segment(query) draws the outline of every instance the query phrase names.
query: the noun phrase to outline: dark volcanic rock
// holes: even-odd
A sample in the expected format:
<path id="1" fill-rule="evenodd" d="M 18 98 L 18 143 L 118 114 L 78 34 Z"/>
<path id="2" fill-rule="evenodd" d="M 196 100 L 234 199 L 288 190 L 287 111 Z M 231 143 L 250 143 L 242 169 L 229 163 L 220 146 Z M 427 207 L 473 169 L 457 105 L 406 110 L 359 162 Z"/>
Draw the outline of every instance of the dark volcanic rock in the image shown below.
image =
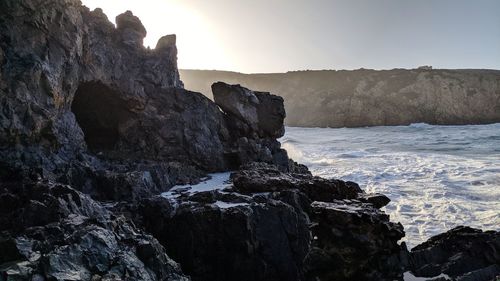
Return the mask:
<path id="1" fill-rule="evenodd" d="M 114 162 L 110 165 L 92 165 L 92 162 L 75 162 L 71 166 L 58 180 L 92 196 L 95 200 L 110 201 L 134 201 L 164 192 L 168 190 L 174 185 L 196 183 L 207 174 L 191 166 L 176 162 L 164 162 L 143 161 L 135 163 L 126 162 L 120 163 Z"/>
<path id="2" fill-rule="evenodd" d="M 490 231 L 484 231 L 462 226 L 453 229 L 447 232 L 433 237 L 412 249 L 410 256 L 410 267 L 415 276 L 428 277 L 436 276 L 442 273 L 461 281 L 488 281 L 493 280 L 500 275 L 500 232 Z"/>
<path id="3" fill-rule="evenodd" d="M 196 280 L 317 280 L 394 280 L 402 275 L 404 262 L 399 255 L 404 249 L 396 243 L 404 234 L 401 225 L 390 223 L 388 216 L 369 203 L 362 203 L 356 199 L 361 191 L 357 185 L 312 177 L 309 173 L 303 174 L 281 173 L 277 167 L 263 163 L 254 163 L 233 174 L 234 187 L 221 190 L 193 193 L 181 193 L 177 197 L 165 198 L 160 197 L 144 200 L 139 207 L 128 212 L 141 225 L 159 239 L 173 258 L 182 264 L 184 271 Z M 311 205 L 312 199 L 327 200 L 332 203 L 317 202 Z"/>
<path id="4" fill-rule="evenodd" d="M 386 196 L 382 194 L 376 193 L 373 194 L 359 193 L 357 197 L 357 201 L 358 200 L 365 203 L 369 203 L 376 207 L 380 209 L 390 203 L 391 200 Z"/>
<path id="5" fill-rule="evenodd" d="M 317 276 L 321 280 L 392 280 L 401 278 L 404 262 L 401 255 L 403 249 L 396 243 L 404 236 L 403 225 L 389 222 L 389 216 L 375 208 L 371 204 L 355 203 L 343 201 L 335 201 L 330 203 L 322 202 L 313 202 L 312 207 L 312 219 L 315 224 L 312 229 L 314 237 L 314 242 L 308 257 L 308 275 L 310 280 L 316 280 Z"/>
<path id="6" fill-rule="evenodd" d="M 104 171 L 96 173 L 107 178 L 130 178 L 133 169 L 123 172 L 118 169 L 108 168 L 125 161 L 175 162 L 204 171 L 219 171 L 236 168 L 240 165 L 253 161 L 261 161 L 278 164 L 284 170 L 289 170 L 289 158 L 275 137 L 282 134 L 284 113 L 282 99 L 262 94 L 257 114 L 273 122 L 260 123 L 250 131 L 232 133 L 232 129 L 240 126 L 241 121 L 228 119 L 218 106 L 201 94 L 184 90 L 177 69 L 177 52 L 174 35 L 168 35 L 159 39 L 156 49 L 146 49 L 142 44 L 146 31 L 140 20 L 129 11 L 117 17 L 117 28 L 111 23 L 100 9 L 90 11 L 77 0 L 21 0 L 0 1 L 0 103 L 2 107 L 0 114 L 0 161 L 7 165 L 26 170 L 38 170 L 41 177 L 53 180 L 64 179 L 74 165 L 86 165 L 90 161 L 93 169 L 98 170 L 98 166 L 105 166 Z M 157 182 L 150 194 L 171 187 L 174 181 Z M 280 133 L 266 134 L 264 138 L 255 133 L 275 130 L 268 125 L 273 124 Z M 99 159 L 88 160 L 89 155 L 99 155 Z M 142 195 L 147 194 L 147 188 L 139 188 Z M 136 181 L 126 179 L 127 184 Z M 192 178 L 201 173 L 194 172 Z M 116 198 L 123 195 L 107 197 Z"/>
<path id="7" fill-rule="evenodd" d="M 0 280 L 190 280 L 182 274 L 178 265 L 167 256 L 163 247 L 152 237 L 143 233 L 122 217 L 116 217 L 100 204 L 68 186 L 50 183 L 29 183 L 11 182 L 0 185 Z"/>
<path id="8" fill-rule="evenodd" d="M 212 89 L 215 103 L 221 107 L 229 116 L 243 122 L 241 130 L 246 131 L 245 124 L 251 130 L 256 132 L 262 137 L 278 138 L 284 135 L 284 127 L 285 111 L 283 98 L 263 92 L 255 92 L 243 87 L 239 85 L 231 85 L 221 82 L 217 82 L 212 85 Z"/>
<path id="9" fill-rule="evenodd" d="M 141 208 L 143 224 L 147 229 L 165 245 L 168 253 L 176 260 L 181 263 L 184 271 L 189 273 L 194 280 L 299 280 L 303 274 L 303 261 L 308 251 L 310 242 L 309 223 L 307 215 L 301 210 L 282 201 L 270 198 L 262 198 L 261 202 L 242 203 L 236 204 L 232 207 L 220 207 L 216 204 L 186 201 L 175 207 L 165 198 L 157 198 L 145 201 Z M 295 194 L 300 197 L 304 195 Z"/>
<path id="10" fill-rule="evenodd" d="M 354 183 L 346 182 L 338 180 L 329 180 L 318 177 L 314 177 L 309 174 L 290 174 L 279 171 L 275 166 L 262 163 L 253 163 L 249 165 L 243 166 L 237 171 L 231 175 L 235 190 L 242 193 L 252 193 L 280 191 L 290 189 L 298 189 L 307 195 L 311 200 L 329 202 L 336 199 L 353 199 L 357 198 L 357 194 L 363 191 Z"/>
<path id="11" fill-rule="evenodd" d="M 90 11 L 77 0 L 1 0 L 0 5 L 0 197 L 0 280 L 188 280 L 179 267 L 166 253 L 173 257 L 194 280 L 288 280 L 387 280 L 400 279 L 405 263 L 405 247 L 396 243 L 404 234 L 401 225 L 390 222 L 388 216 L 378 209 L 389 202 L 387 197 L 377 194 L 365 194 L 355 183 L 312 176 L 305 166 L 293 162 L 276 139 L 283 136 L 285 114 L 282 98 L 263 92 L 254 92 L 240 86 L 217 83 L 213 86 L 217 104 L 202 95 L 184 89 L 177 70 L 175 36 L 171 35 L 160 38 L 155 49 L 143 48 L 146 29 L 130 11 L 118 16 L 116 29 L 100 9 Z M 487 232 L 478 245 L 482 252 L 460 250 L 460 258 L 451 255 L 456 247 L 441 254 L 451 261 L 464 259 L 475 276 L 484 276 L 497 270 L 490 257 L 498 262 L 496 247 L 492 253 L 485 245 L 497 247 Z M 166 198 L 156 196 L 177 184 L 194 184 L 211 171 L 237 170 L 232 176 L 234 185 L 222 189 L 195 193 L 185 191 Z M 425 250 L 418 248 L 412 259 L 415 272 L 428 272 L 416 253 Z M 432 265 L 439 272 L 446 271 L 445 267 Z M 156 238 L 147 234 L 135 225 L 142 227 Z"/>

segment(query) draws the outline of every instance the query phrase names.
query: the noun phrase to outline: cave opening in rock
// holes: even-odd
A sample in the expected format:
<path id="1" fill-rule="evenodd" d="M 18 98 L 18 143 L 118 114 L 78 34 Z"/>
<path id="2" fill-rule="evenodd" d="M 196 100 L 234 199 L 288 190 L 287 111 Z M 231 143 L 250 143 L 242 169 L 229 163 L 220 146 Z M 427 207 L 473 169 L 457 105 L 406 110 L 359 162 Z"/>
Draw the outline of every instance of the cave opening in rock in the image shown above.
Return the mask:
<path id="1" fill-rule="evenodd" d="M 127 109 L 125 102 L 119 96 L 118 92 L 100 82 L 83 82 L 77 90 L 71 108 L 76 118 L 77 122 L 81 128 L 85 136 L 85 140 L 87 145 L 90 150 L 94 151 L 111 150 L 115 149 L 120 137 L 120 125 L 126 122 L 130 117 L 131 113 Z"/>

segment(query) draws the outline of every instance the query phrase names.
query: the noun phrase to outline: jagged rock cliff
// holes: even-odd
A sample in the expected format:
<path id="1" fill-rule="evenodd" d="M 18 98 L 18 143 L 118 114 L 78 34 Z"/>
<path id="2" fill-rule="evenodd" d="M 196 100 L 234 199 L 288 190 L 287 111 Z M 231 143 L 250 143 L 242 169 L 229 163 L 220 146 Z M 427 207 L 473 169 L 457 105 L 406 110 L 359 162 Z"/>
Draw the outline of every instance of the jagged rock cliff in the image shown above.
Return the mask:
<path id="1" fill-rule="evenodd" d="M 175 35 L 162 37 L 154 50 L 146 49 L 142 44 L 146 31 L 140 20 L 130 12 L 118 16 L 116 29 L 99 8 L 92 12 L 75 0 L 67 1 L 5 0 L 0 3 L 0 64 L 1 68 L 0 85 L 0 149 L 1 161 L 23 169 L 31 167 L 41 168 L 35 172 L 49 178 L 85 187 L 91 183 L 81 181 L 82 174 L 102 175 L 109 167 L 100 168 L 87 157 L 86 152 L 108 159 L 136 160 L 169 163 L 180 163 L 205 171 L 218 171 L 235 168 L 251 158 L 239 159 L 251 146 L 254 160 L 274 161 L 285 170 L 288 164 L 286 153 L 275 139 L 265 136 L 261 137 L 248 130 L 241 134 L 230 131 L 231 123 L 217 105 L 200 94 L 183 90 L 177 69 Z M 176 180 L 153 175 L 168 172 L 168 166 L 155 164 L 149 171 L 153 176 L 152 185 L 158 185 L 158 191 L 174 184 Z M 75 162 L 75 168 L 66 173 L 68 162 Z M 104 175 L 107 179 L 120 177 L 116 175 Z M 139 170 L 122 166 L 121 170 Z"/>
<path id="2" fill-rule="evenodd" d="M 75 0 L 1 0 L 0 6 L 0 248 L 0 281 L 15 280 L 57 281 L 76 280 L 306 280 L 400 280 L 409 263 L 409 254 L 404 245 L 397 242 L 404 236 L 403 225 L 391 221 L 380 208 L 389 203 L 389 199 L 381 194 L 366 194 L 356 183 L 313 177 L 305 166 L 293 162 L 276 139 L 283 135 L 285 112 L 282 98 L 265 92 L 255 92 L 237 85 L 213 84 L 216 104 L 201 94 L 184 90 L 177 71 L 175 36 L 162 37 L 153 51 L 141 45 L 147 30 L 130 11 L 118 16 L 114 27 L 100 10 L 90 11 Z M 211 190 L 193 188 L 208 172 L 233 170 L 231 180 Z M 426 274 L 424 261 L 416 257 L 412 261 L 416 271 Z M 487 267 L 491 259 L 485 259 L 480 268 Z M 436 266 L 437 273 L 446 269 Z"/>
<path id="3" fill-rule="evenodd" d="M 210 86 L 213 82 L 222 81 L 241 84 L 252 89 L 270 91 L 284 98 L 287 115 L 286 124 L 290 126 L 317 127 L 348 127 L 398 125 L 407 125 L 413 123 L 422 123 L 450 125 L 465 124 L 480 124 L 500 122 L 500 70 L 462 70 L 428 69 L 423 68 L 410 70 L 399 69 L 379 71 L 365 69 L 350 71 L 305 71 L 276 74 L 246 74 L 218 71 L 184 70 L 179 71 L 187 89 L 197 91 L 212 97 Z"/>

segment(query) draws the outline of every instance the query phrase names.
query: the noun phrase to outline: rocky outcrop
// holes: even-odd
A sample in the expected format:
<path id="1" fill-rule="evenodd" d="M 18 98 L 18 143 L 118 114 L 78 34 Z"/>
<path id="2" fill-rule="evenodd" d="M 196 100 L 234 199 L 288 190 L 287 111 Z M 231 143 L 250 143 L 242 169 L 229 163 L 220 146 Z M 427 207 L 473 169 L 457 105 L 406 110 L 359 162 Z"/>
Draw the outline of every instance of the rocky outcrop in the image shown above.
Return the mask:
<path id="1" fill-rule="evenodd" d="M 255 163 L 241 167 L 240 170 L 231 175 L 235 190 L 241 193 L 246 194 L 265 192 L 274 192 L 292 189 L 297 189 L 304 193 L 313 201 L 317 201 L 330 202 L 336 199 L 356 199 L 362 191 L 356 183 L 350 182 L 346 182 L 339 180 L 331 180 L 318 177 L 314 177 L 309 174 L 286 174 L 279 171 L 274 167 L 260 163 Z"/>
<path id="2" fill-rule="evenodd" d="M 496 231 L 488 231 L 484 232 L 480 230 L 467 227 L 457 227 L 445 233 L 433 237 L 412 249 L 410 256 L 410 267 L 415 276 L 424 277 L 431 277 L 439 275 L 443 273 L 455 280 L 466 281 L 487 281 L 494 280 L 500 276 L 500 232 Z"/>
<path id="3" fill-rule="evenodd" d="M 380 71 L 364 69 L 348 71 L 304 71 L 269 74 L 247 74 L 219 71 L 181 70 L 180 72 L 187 89 L 198 91 L 212 98 L 211 84 L 217 81 L 224 81 L 245 86 L 255 90 L 270 91 L 284 98 L 287 115 L 286 124 L 290 126 L 313 127 L 349 127 L 403 125 L 425 122 L 431 124 L 453 125 L 466 124 L 480 124 L 500 122 L 500 70 L 457 70 L 421 68 L 408 70 L 402 69 L 384 70 Z"/>
<path id="4" fill-rule="evenodd" d="M 238 166 L 256 161 L 260 162 L 275 163 L 282 171 L 289 171 L 291 168 L 286 151 L 280 148 L 280 144 L 276 139 L 284 135 L 284 126 L 285 112 L 282 98 L 268 93 L 260 92 L 255 92 L 238 85 L 229 85 L 222 82 L 218 82 L 213 84 L 212 88 L 216 98 L 215 102 L 225 113 L 224 117 L 226 122 L 230 141 L 233 145 L 229 145 L 226 149 L 225 154 L 234 166 Z"/>
<path id="5" fill-rule="evenodd" d="M 392 280 L 401 278 L 402 271 L 406 262 L 405 248 L 400 246 L 397 241 L 404 237 L 403 225 L 389 222 L 389 217 L 370 204 L 353 202 L 348 200 L 336 201 L 329 203 L 315 201 L 312 205 L 312 217 L 315 224 L 312 228 L 314 240 L 311 250 L 308 256 L 308 272 L 309 280 Z"/>
<path id="6" fill-rule="evenodd" d="M 141 231 L 123 217 L 114 215 L 105 209 L 102 205 L 68 186 L 45 182 L 23 183 L 19 182 L 0 183 L 0 280 L 186 280 L 190 279 L 183 275 L 178 264 L 169 258 L 157 240 Z"/>
<path id="7" fill-rule="evenodd" d="M 134 196 L 143 197 L 150 188 L 155 193 L 166 190 L 176 183 L 177 176 L 153 177 L 161 166 L 188 166 L 194 168 L 183 170 L 218 171 L 237 168 L 241 164 L 253 161 L 275 163 L 285 170 L 289 170 L 288 157 L 276 139 L 276 134 L 258 135 L 270 129 L 262 122 L 248 130 L 233 132 L 233 128 L 240 126 L 215 104 L 201 94 L 183 90 L 177 69 L 175 35 L 166 36 L 159 39 L 156 50 L 146 49 L 142 44 L 146 31 L 139 19 L 129 11 L 116 17 L 117 27 L 110 23 L 102 10 L 89 11 L 76 0 L 63 1 L 57 0 L 44 1 L 32 0 L 15 1 L 7 0 L 0 3 L 0 20 L 1 74 L 0 101 L 2 108 L 0 115 L 0 161 L 31 173 L 34 168 L 44 178 L 74 184 L 76 188 L 90 192 L 104 198 L 117 199 L 103 194 L 102 187 L 92 191 L 92 182 L 103 181 L 117 186 L 106 189 L 116 189 L 145 181 Z M 257 93 L 263 100 L 258 108 L 260 116 L 270 119 L 275 117 L 274 108 L 283 116 L 273 124 L 282 130 L 284 114 L 282 98 Z M 193 179 L 201 173 L 196 172 L 179 177 Z M 145 162 L 140 168 L 129 163 Z M 30 38 L 30 44 L 26 44 L 25 38 Z M 91 180 L 80 180 L 83 176 Z"/>
<path id="8" fill-rule="evenodd" d="M 222 82 L 218 82 L 211 85 L 215 103 L 220 106 L 222 110 L 226 112 L 229 118 L 233 118 L 243 123 L 240 130 L 244 132 L 256 132 L 262 137 L 278 138 L 284 136 L 284 120 L 286 115 L 283 103 L 283 98 L 262 92 L 254 92 L 239 85 L 229 85 Z"/>
<path id="9" fill-rule="evenodd" d="M 365 194 L 356 183 L 313 177 L 306 167 L 291 160 L 276 138 L 283 136 L 285 114 L 282 98 L 263 92 L 255 92 L 237 85 L 214 84 L 217 104 L 202 95 L 184 89 L 177 70 L 175 36 L 162 36 L 154 50 L 142 46 L 146 31 L 139 19 L 130 12 L 117 16 L 115 28 L 100 9 L 90 11 L 77 0 L 2 0 L 0 4 L 0 205 L 0 280 L 189 280 L 188 274 L 195 280 L 400 280 L 407 263 L 407 250 L 397 241 L 404 236 L 402 225 L 393 222 L 379 209 L 390 201 L 382 194 Z M 209 172 L 234 170 L 231 183 L 193 191 L 188 187 L 171 189 L 174 185 L 199 183 Z M 414 269 L 424 272 L 419 258 L 412 258 Z"/>
<path id="10" fill-rule="evenodd" d="M 23 280 L 44 278 L 54 280 L 185 280 L 177 265 L 170 260 L 156 240 L 137 229 L 120 215 L 106 210 L 96 200 L 107 201 L 111 207 L 120 201 L 132 205 L 165 191 L 177 184 L 195 183 L 208 172 L 235 169 L 242 164 L 256 160 L 276 164 L 284 171 L 305 169 L 289 159 L 273 134 L 259 135 L 269 129 L 262 124 L 245 131 L 232 131 L 239 125 L 204 95 L 184 90 L 177 71 L 175 36 L 165 36 L 159 40 L 156 49 L 146 49 L 142 44 L 146 31 L 140 20 L 130 12 L 119 15 L 114 26 L 99 8 L 91 12 L 76 0 L 29 0 L 15 1 L 8 0 L 0 2 L 0 136 L 0 183 L 2 187 L 2 224 L 0 239 L 6 251 L 0 252 L 0 278 Z M 262 99 L 259 111 L 262 116 L 274 116 L 271 107 L 283 111 L 283 100 L 267 94 Z M 18 244 L 26 240 L 33 248 Z"/>
<path id="11" fill-rule="evenodd" d="M 253 163 L 232 174 L 233 184 L 221 189 L 194 193 L 181 189 L 177 196 L 157 197 L 143 201 L 138 208 L 127 212 L 136 218 L 136 223 L 142 225 L 165 245 L 168 253 L 183 266 L 183 270 L 195 280 L 392 280 L 402 278 L 405 248 L 396 243 L 404 236 L 403 226 L 389 222 L 389 217 L 370 203 L 363 203 L 355 198 L 366 196 L 357 185 L 336 180 L 325 180 L 306 174 L 293 174 L 280 172 L 276 166 L 260 163 Z"/>

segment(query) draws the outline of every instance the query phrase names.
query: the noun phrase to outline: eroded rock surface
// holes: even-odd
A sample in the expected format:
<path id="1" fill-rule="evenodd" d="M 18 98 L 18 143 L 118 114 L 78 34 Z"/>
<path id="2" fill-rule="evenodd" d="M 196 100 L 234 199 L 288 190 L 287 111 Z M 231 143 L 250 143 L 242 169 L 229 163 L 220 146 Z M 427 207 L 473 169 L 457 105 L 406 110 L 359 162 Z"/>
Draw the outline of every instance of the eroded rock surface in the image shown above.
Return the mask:
<path id="1" fill-rule="evenodd" d="M 97 202 L 68 186 L 46 182 L 23 183 L 19 182 L 0 183 L 0 280 L 190 280 L 181 273 L 179 265 L 169 258 L 158 241 L 151 236 L 144 233 L 123 217 L 114 215 Z"/>
<path id="2" fill-rule="evenodd" d="M 389 222 L 389 216 L 377 209 L 371 204 L 335 200 L 329 203 L 323 202 L 313 202 L 312 207 L 312 217 L 315 224 L 312 229 L 314 237 L 314 241 L 308 257 L 309 279 L 313 280 L 317 277 L 321 280 L 391 280 L 400 278 L 405 264 L 405 250 L 396 242 L 404 237 L 403 225 Z"/>
<path id="3" fill-rule="evenodd" d="M 286 116 L 283 102 L 283 98 L 264 92 L 255 92 L 243 87 L 239 85 L 229 85 L 223 82 L 218 82 L 211 85 L 215 103 L 221 107 L 223 111 L 227 112 L 229 118 L 234 118 L 243 123 L 237 129 L 245 134 L 253 131 L 258 133 L 262 137 L 278 138 L 284 136 L 284 120 Z M 234 121 L 230 123 L 238 123 Z"/>
<path id="4" fill-rule="evenodd" d="M 357 185 L 336 180 L 328 180 L 314 177 L 307 173 L 283 173 L 275 166 L 263 163 L 253 163 L 242 167 L 231 175 L 234 184 L 219 189 L 194 193 L 186 191 L 146 200 L 136 209 L 128 211 L 136 221 L 160 240 L 172 257 L 183 265 L 183 269 L 195 280 L 392 280 L 401 278 L 405 262 L 404 257 L 405 249 L 397 243 L 404 235 L 403 226 L 389 222 L 389 217 L 370 203 L 364 203 L 355 198 L 366 196 Z"/>
<path id="5" fill-rule="evenodd" d="M 290 160 L 277 139 L 283 135 L 285 114 L 282 98 L 263 92 L 255 92 L 237 85 L 214 84 L 214 93 L 218 95 L 217 104 L 200 94 L 183 89 L 177 69 L 175 35 L 160 38 L 155 49 L 144 48 L 143 43 L 146 31 L 139 19 L 130 12 L 117 16 L 115 27 L 99 8 L 91 12 L 77 0 L 2 0 L 0 7 L 0 280 L 190 280 L 222 280 L 400 280 L 407 262 L 407 250 L 397 242 L 404 234 L 401 225 L 394 223 L 379 209 L 390 201 L 381 194 L 365 194 L 356 183 L 313 177 L 306 167 Z M 197 192 L 179 191 L 171 196 L 158 195 L 179 184 L 197 184 L 208 172 L 233 170 L 232 182 L 219 189 Z M 417 258 L 413 264 L 424 272 Z M 468 252 L 475 263 L 477 253 Z M 438 265 L 436 272 L 446 270 Z"/>
<path id="6" fill-rule="evenodd" d="M 258 132 L 270 131 L 266 122 L 261 122 L 249 130 L 236 132 L 232 129 L 241 125 L 231 119 L 215 104 L 201 94 L 184 90 L 177 69 L 177 54 L 175 34 L 161 37 L 155 49 L 145 48 L 142 44 L 147 31 L 138 18 L 128 11 L 116 18 L 116 28 L 99 8 L 91 12 L 77 0 L 21 1 L 6 0 L 0 3 L 0 51 L 1 73 L 0 102 L 3 106 L 0 115 L 0 161 L 30 173 L 34 168 L 43 178 L 71 183 L 75 177 L 73 168 L 68 174 L 68 162 L 74 163 L 70 167 L 91 166 L 92 174 L 110 175 L 112 181 L 116 178 L 128 178 L 136 172 L 136 168 L 124 169 L 123 162 L 149 161 L 151 168 L 142 167 L 140 173 L 153 174 L 157 167 L 165 164 L 189 166 L 204 172 L 236 169 L 239 165 L 253 161 L 261 161 L 278 164 L 283 170 L 289 170 L 289 159 L 276 138 L 283 133 L 284 106 L 281 98 L 263 94 L 258 114 L 272 120 L 276 111 L 280 117 L 272 124 L 279 131 L 260 136 Z M 157 177 L 153 192 L 171 187 L 175 183 L 175 176 L 165 178 Z M 138 196 L 143 196 L 149 187 L 142 186 Z M 87 183 L 85 191 L 93 186 Z M 200 173 L 193 173 L 192 179 Z M 191 177 L 188 173 L 183 178 Z"/>
<path id="7" fill-rule="evenodd" d="M 465 281 L 487 281 L 494 280 L 500 276 L 500 232 L 496 231 L 483 231 L 476 229 L 461 226 L 453 229 L 447 232 L 433 237 L 412 249 L 410 257 L 410 267 L 415 276 L 428 277 L 432 277 L 443 273 L 456 280 Z"/>

